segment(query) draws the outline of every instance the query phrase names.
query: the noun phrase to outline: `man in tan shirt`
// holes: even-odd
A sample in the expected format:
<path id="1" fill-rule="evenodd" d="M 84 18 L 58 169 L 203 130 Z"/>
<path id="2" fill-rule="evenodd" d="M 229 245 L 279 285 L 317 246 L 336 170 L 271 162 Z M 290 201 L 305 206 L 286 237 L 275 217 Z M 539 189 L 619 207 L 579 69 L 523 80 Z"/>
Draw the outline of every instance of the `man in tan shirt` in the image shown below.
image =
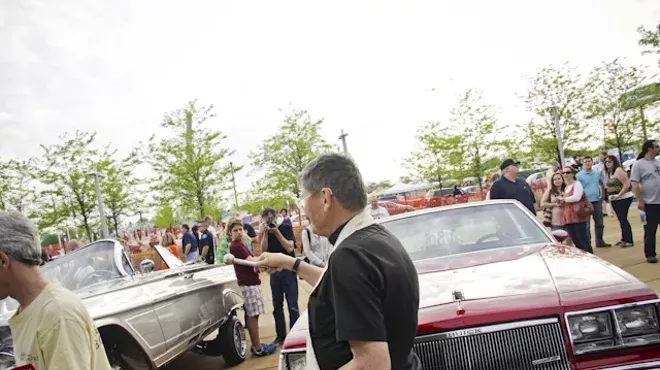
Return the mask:
<path id="1" fill-rule="evenodd" d="M 19 212 L 0 212 L 0 299 L 10 297 L 19 302 L 20 306 L 9 322 L 14 342 L 15 361 L 18 366 L 30 366 L 37 370 L 109 370 L 110 368 L 102 341 L 91 317 L 78 297 L 64 288 L 57 282 L 50 282 L 45 279 L 39 267 L 41 260 L 41 251 L 37 243 L 36 230 L 32 222 Z"/>

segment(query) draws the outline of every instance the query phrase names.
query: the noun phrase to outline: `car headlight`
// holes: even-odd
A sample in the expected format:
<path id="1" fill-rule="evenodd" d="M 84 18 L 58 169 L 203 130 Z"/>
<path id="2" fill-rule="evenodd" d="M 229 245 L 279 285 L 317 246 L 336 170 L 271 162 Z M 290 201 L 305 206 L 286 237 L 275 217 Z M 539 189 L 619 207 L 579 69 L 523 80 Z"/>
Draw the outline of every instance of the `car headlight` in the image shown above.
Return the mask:
<path id="1" fill-rule="evenodd" d="M 658 319 L 659 303 L 655 302 L 605 308 L 601 311 L 584 313 L 567 313 L 567 324 L 575 354 L 582 354 L 597 351 L 660 343 L 660 327 Z"/>
<path id="2" fill-rule="evenodd" d="M 279 370 L 306 370 L 306 352 L 302 351 L 300 352 L 296 352 L 282 353 L 280 356 L 280 361 Z"/>

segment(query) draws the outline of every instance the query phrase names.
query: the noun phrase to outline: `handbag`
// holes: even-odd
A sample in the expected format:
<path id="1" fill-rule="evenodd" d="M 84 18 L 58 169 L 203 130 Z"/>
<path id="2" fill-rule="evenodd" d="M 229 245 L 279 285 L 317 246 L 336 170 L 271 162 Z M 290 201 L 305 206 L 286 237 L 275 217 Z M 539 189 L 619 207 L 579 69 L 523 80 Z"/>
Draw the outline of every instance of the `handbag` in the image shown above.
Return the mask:
<path id="1" fill-rule="evenodd" d="M 544 208 L 543 211 L 543 225 L 547 227 L 551 227 L 552 225 L 552 212 L 551 208 Z"/>
<path id="2" fill-rule="evenodd" d="M 585 194 L 583 194 L 582 199 L 578 202 L 575 210 L 576 214 L 579 218 L 587 218 L 587 219 L 594 213 L 594 209 L 593 206 L 589 200 L 587 199 Z"/>

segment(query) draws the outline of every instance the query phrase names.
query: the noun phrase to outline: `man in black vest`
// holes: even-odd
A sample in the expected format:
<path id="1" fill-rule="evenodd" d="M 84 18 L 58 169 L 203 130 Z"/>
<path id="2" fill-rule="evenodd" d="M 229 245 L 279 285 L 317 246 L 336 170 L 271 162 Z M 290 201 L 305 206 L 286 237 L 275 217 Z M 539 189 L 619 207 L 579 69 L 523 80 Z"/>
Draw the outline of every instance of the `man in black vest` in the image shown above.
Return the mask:
<path id="1" fill-rule="evenodd" d="M 298 206 L 311 221 L 314 233 L 328 238 L 334 249 L 324 270 L 283 253 L 265 253 L 260 256 L 259 265 L 293 271 L 315 288 L 309 298 L 309 335 L 307 341 L 307 369 L 320 370 L 344 368 L 357 369 L 377 369 L 416 370 L 422 367 L 412 348 L 417 329 L 419 298 L 418 278 L 414 265 L 398 239 L 380 225 L 375 223 L 368 211 L 365 187 L 359 169 L 346 155 L 326 154 L 315 159 L 304 169 L 299 178 L 303 194 Z"/>

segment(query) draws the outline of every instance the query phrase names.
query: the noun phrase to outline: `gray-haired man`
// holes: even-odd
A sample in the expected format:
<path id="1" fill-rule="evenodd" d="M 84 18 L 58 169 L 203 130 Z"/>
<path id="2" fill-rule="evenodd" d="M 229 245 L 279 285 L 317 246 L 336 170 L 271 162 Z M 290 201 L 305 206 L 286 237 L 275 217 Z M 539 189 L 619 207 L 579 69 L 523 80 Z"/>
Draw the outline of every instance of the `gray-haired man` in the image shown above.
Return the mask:
<path id="1" fill-rule="evenodd" d="M 310 219 L 314 233 L 328 238 L 333 247 L 327 266 L 323 269 L 281 253 L 263 253 L 260 257 L 262 266 L 292 270 L 314 287 L 309 299 L 309 335 L 307 339 L 307 369 L 321 369 L 354 368 L 415 370 L 421 368 L 419 360 L 411 349 L 416 335 L 419 304 L 419 290 L 417 273 L 410 258 L 398 239 L 380 225 L 375 223 L 368 210 L 364 183 L 357 167 L 348 157 L 337 154 L 327 154 L 317 158 L 306 167 L 300 176 L 303 197 L 298 204 Z"/>
<path id="2" fill-rule="evenodd" d="M 23 214 L 16 212 L 0 212 L 0 299 L 10 297 L 19 302 L 20 306 L 9 322 L 14 342 L 15 358 L 18 366 L 29 365 L 37 370 L 61 369 L 88 370 L 110 369 L 102 341 L 92 319 L 79 298 L 54 281 L 48 282 L 40 271 L 41 257 L 41 250 L 37 243 L 37 234 L 34 225 Z"/>

